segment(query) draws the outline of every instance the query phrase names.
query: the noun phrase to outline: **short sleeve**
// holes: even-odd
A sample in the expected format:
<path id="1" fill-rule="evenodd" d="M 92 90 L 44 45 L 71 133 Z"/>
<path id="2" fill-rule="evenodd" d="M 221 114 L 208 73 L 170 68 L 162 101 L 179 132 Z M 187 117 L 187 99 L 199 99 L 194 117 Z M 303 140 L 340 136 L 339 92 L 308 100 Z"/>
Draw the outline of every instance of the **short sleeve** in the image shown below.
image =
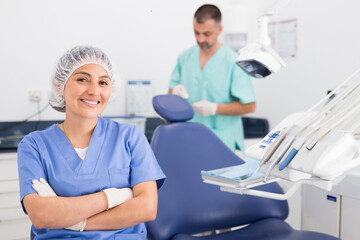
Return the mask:
<path id="1" fill-rule="evenodd" d="M 236 98 L 242 103 L 245 104 L 253 102 L 257 101 L 256 100 L 255 92 L 253 84 L 251 77 L 247 74 L 239 67 L 235 64 L 234 65 L 232 71 L 231 91 L 231 95 Z"/>
<path id="2" fill-rule="evenodd" d="M 181 68 L 180 64 L 179 59 L 178 59 L 177 63 L 173 71 L 170 79 L 169 88 L 173 89 L 173 88 L 181 83 Z"/>
<path id="3" fill-rule="evenodd" d="M 139 183 L 147 181 L 156 180 L 158 189 L 160 188 L 165 180 L 165 176 L 158 163 L 148 142 L 145 136 L 137 126 L 134 126 L 133 130 L 130 144 L 131 154 L 131 159 L 130 168 L 131 166 L 130 181 L 131 187 Z"/>
<path id="4" fill-rule="evenodd" d="M 32 187 L 32 180 L 42 178 L 46 179 L 44 169 L 42 165 L 39 150 L 36 143 L 32 137 L 26 136 L 20 143 L 18 146 L 17 156 L 18 160 L 19 184 L 20 186 L 20 198 L 21 204 L 24 197 L 29 194 L 33 193 L 37 193 Z M 23 207 L 26 214 L 24 206 Z"/>

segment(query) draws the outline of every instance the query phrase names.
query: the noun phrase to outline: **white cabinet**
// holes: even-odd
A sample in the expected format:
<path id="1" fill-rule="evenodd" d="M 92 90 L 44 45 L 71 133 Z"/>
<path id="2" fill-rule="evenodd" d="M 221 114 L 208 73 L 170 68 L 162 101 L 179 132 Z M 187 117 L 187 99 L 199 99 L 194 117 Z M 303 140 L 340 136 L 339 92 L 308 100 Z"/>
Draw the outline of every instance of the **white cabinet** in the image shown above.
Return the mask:
<path id="1" fill-rule="evenodd" d="M 342 198 L 341 225 L 341 235 L 340 235 L 342 240 L 356 240 L 360 239 L 360 229 L 358 226 L 358 224 L 360 220 L 360 200 L 344 196 Z"/>
<path id="2" fill-rule="evenodd" d="M 0 239 L 12 240 L 29 239 L 30 235 L 31 223 L 28 217 L 23 211 L 20 203 L 19 186 L 18 179 L 17 160 L 17 156 L 16 152 L 12 153 L 0 153 Z"/>
<path id="3" fill-rule="evenodd" d="M 322 190 L 313 186 L 305 185 L 303 188 L 302 210 L 301 225 L 303 230 L 313 231 L 325 233 L 339 238 L 340 231 L 339 227 L 340 221 L 340 217 L 341 199 L 340 195 Z"/>
<path id="4" fill-rule="evenodd" d="M 356 175 L 352 172 L 341 182 L 333 187 L 332 191 L 328 192 L 312 186 L 305 185 L 303 189 L 302 208 L 303 208 L 302 215 L 302 229 L 307 230 L 321 232 L 335 236 L 343 240 L 360 240 L 360 228 L 357 226 L 360 220 L 360 199 L 359 195 L 360 181 L 360 175 Z"/>
<path id="5" fill-rule="evenodd" d="M 360 219 L 360 166 L 351 171 L 337 184 L 333 186 L 332 192 L 336 192 L 342 196 L 341 214 L 340 217 L 341 223 L 339 227 L 340 229 L 340 238 L 343 240 L 360 240 L 360 228 L 357 226 Z"/>

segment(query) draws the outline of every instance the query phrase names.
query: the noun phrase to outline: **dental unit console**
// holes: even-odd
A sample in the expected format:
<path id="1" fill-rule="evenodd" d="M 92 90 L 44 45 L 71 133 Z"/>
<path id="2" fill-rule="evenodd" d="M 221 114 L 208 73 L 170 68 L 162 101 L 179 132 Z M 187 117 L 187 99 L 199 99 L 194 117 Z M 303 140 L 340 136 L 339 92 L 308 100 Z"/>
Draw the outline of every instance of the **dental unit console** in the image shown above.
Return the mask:
<path id="1" fill-rule="evenodd" d="M 224 191 L 257 196 L 281 200 L 287 199 L 303 184 L 311 184 L 327 191 L 331 190 L 333 185 L 341 181 L 347 172 L 360 165 L 360 68 L 324 98 L 304 113 L 296 113 L 287 117 L 282 121 L 259 142 L 246 150 L 246 157 L 247 161 L 243 164 L 231 167 L 201 172 L 202 178 L 205 183 L 217 185 Z M 285 194 L 279 194 L 253 189 L 255 187 L 281 180 L 293 182 L 291 187 Z"/>

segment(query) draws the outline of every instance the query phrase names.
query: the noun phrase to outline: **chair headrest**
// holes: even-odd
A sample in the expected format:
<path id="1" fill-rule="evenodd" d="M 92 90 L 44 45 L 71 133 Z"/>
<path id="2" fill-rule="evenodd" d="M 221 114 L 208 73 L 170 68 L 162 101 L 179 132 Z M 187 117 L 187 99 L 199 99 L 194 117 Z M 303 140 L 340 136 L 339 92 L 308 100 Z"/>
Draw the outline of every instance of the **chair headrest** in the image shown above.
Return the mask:
<path id="1" fill-rule="evenodd" d="M 192 107 L 186 100 L 179 96 L 172 94 L 167 94 L 165 95 L 158 95 L 153 97 L 153 106 L 155 110 L 159 115 L 165 119 L 170 122 L 181 122 L 186 121 L 192 119 L 194 115 L 194 111 Z"/>

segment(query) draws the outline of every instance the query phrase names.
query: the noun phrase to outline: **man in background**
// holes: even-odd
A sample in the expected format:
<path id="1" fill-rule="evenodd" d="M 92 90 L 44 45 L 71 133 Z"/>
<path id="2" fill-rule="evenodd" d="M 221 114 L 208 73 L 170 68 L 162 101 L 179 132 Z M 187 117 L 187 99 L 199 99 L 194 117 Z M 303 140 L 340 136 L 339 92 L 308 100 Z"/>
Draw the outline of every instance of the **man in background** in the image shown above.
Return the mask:
<path id="1" fill-rule="evenodd" d="M 221 13 L 217 6 L 206 4 L 199 8 L 195 13 L 193 22 L 194 32 L 197 44 L 183 52 L 178 58 L 177 63 L 171 77 L 169 88 L 169 93 L 177 94 L 188 100 L 193 106 L 196 113 L 194 117 L 191 121 L 201 123 L 205 125 L 209 128 L 233 151 L 238 150 L 244 151 L 244 136 L 241 115 L 256 111 L 256 102 L 255 94 L 251 78 L 239 67 L 236 65 L 235 61 L 238 56 L 236 52 L 219 42 L 218 38 L 223 28 L 221 24 Z"/>

